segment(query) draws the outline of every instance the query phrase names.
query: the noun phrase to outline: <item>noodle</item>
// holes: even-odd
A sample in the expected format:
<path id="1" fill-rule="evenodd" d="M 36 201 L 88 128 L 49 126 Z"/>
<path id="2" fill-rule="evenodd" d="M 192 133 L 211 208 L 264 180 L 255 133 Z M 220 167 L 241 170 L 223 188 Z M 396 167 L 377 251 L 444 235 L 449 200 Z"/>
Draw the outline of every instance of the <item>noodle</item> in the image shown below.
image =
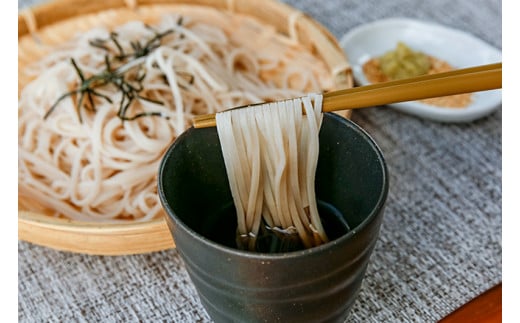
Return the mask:
<path id="1" fill-rule="evenodd" d="M 314 92 L 333 87 L 324 65 L 304 49 L 288 42 L 263 25 L 253 20 L 228 16 L 218 20 L 217 26 L 186 16 L 172 15 L 166 16 L 151 28 L 141 22 L 133 21 L 109 30 L 98 28 L 92 29 L 57 47 L 39 61 L 25 70 L 32 80 L 22 89 L 19 100 L 19 196 L 22 207 L 83 221 L 145 221 L 158 216 L 162 213 L 156 190 L 155 179 L 158 165 L 164 152 L 174 139 L 188 127 L 193 116 L 221 111 L 227 108 L 260 102 L 268 102 L 299 96 L 306 92 Z M 90 102 L 87 96 L 79 106 L 79 93 L 58 99 L 66 93 L 81 85 L 76 71 L 70 62 L 71 57 L 86 77 L 99 74 L 107 69 L 106 56 L 134 50 L 131 43 L 138 41 L 142 44 L 163 31 L 172 31 L 160 39 L 160 44 L 145 55 L 120 65 L 120 70 L 135 78 L 143 74 L 142 89 L 123 112 L 128 119 L 123 122 L 117 107 L 125 102 L 121 92 L 115 85 L 96 89 L 98 95 Z M 266 140 L 247 133 L 240 143 L 243 147 L 257 144 L 257 140 Z M 252 220 L 245 214 L 243 226 L 249 228 L 258 226 L 258 216 Z M 258 211 L 258 202 L 242 196 L 244 203 Z M 258 186 L 259 177 L 250 182 L 236 185 Z M 250 171 L 258 173 L 260 164 L 253 164 Z M 258 160 L 258 152 L 247 157 L 251 160 Z M 103 40 L 109 40 L 117 35 L 118 43 Z M 264 183 L 272 188 L 276 189 L 275 183 Z M 254 39 L 261 40 L 262 44 L 254 43 Z"/>
<path id="2" fill-rule="evenodd" d="M 310 95 L 300 98 L 221 112 L 216 114 L 216 124 L 231 191 L 237 214 L 239 247 L 255 251 L 256 240 L 259 234 L 261 218 L 269 229 L 290 234 L 297 233 L 303 244 L 307 248 L 318 245 L 328 240 L 319 217 L 316 200 L 314 186 L 319 150 L 318 135 L 322 120 L 321 108 L 322 102 L 322 95 Z"/>

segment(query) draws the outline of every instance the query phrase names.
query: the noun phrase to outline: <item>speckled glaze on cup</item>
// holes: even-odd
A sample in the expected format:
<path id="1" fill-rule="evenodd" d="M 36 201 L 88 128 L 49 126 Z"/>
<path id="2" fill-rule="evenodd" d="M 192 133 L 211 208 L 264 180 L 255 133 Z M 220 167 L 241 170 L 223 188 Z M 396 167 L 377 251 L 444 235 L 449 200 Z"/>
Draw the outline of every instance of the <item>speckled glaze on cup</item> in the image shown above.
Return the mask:
<path id="1" fill-rule="evenodd" d="M 316 192 L 318 200 L 331 204 L 340 212 L 351 228 L 349 232 L 319 247 L 286 253 L 259 253 L 239 250 L 221 241 L 223 236 L 230 235 L 234 238 L 237 220 L 223 211 L 233 206 L 216 128 L 190 129 L 177 138 L 165 155 L 160 166 L 158 181 L 159 196 L 167 215 L 167 221 L 178 250 L 207 312 L 215 322 L 342 322 L 346 319 L 359 291 L 372 251 L 377 241 L 388 191 L 387 169 L 382 153 L 375 143 L 362 129 L 352 122 L 334 114 L 326 113 L 320 133 L 320 152 L 316 176 Z"/>

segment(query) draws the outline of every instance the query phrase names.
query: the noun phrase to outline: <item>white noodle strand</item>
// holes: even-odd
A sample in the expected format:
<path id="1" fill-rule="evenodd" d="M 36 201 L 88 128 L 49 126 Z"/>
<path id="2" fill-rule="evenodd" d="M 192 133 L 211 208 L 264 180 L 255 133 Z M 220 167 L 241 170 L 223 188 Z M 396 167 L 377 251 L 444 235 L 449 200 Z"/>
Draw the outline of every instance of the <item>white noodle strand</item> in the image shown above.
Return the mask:
<path id="1" fill-rule="evenodd" d="M 89 44 L 92 39 L 110 39 L 110 32 L 116 31 L 119 43 L 127 53 L 132 51 L 130 41 L 138 41 L 143 44 L 156 34 L 142 22 L 133 21 L 109 30 L 102 28 L 94 28 L 49 50 L 49 54 L 23 71 L 33 80 L 22 89 L 19 100 L 19 188 L 23 206 L 35 205 L 35 210 L 83 221 L 145 221 L 162 214 L 155 183 L 157 168 L 164 151 L 188 127 L 193 116 L 258 102 L 266 102 L 300 96 L 307 92 L 321 91 L 332 87 L 325 65 L 296 44 L 290 45 L 271 28 L 254 20 L 222 13 L 216 13 L 205 19 L 198 16 L 167 15 L 152 28 L 160 33 L 169 29 L 173 31 L 162 39 L 160 46 L 147 55 L 132 60 L 118 67 L 118 71 L 132 73 L 142 70 L 145 74 L 141 96 L 163 103 L 159 104 L 136 97 L 126 112 L 128 117 L 141 113 L 157 112 L 161 117 L 151 116 L 123 122 L 117 115 L 122 93 L 114 86 L 95 88 L 99 93 L 109 98 L 113 103 L 98 97 L 94 98 L 97 111 L 80 107 L 81 123 L 78 114 L 79 93 L 63 98 L 47 119 L 42 118 L 59 97 L 79 86 L 78 76 L 69 59 L 73 58 L 86 77 L 106 71 L 105 58 L 107 51 Z M 261 173 L 268 169 L 278 173 L 278 184 L 261 176 L 250 177 L 247 183 L 241 183 L 239 177 L 229 182 L 242 192 L 245 187 L 253 187 L 255 192 L 266 190 L 272 193 L 266 208 L 274 214 L 264 216 L 269 225 L 280 226 L 282 221 L 274 217 L 275 206 L 274 193 L 281 189 L 277 186 L 285 174 L 283 169 L 275 169 L 258 162 L 264 150 L 245 156 L 235 167 L 243 173 Z M 242 213 L 238 227 L 248 234 L 257 235 L 263 203 L 258 199 L 244 195 L 237 195 L 243 205 L 237 204 Z M 245 133 L 240 147 L 262 146 L 265 142 L 264 134 Z M 248 114 L 243 121 L 253 128 L 257 120 Z M 117 46 L 108 40 L 105 44 L 113 54 L 118 52 Z M 280 147 L 274 164 L 284 159 Z M 282 223 L 289 224 L 290 216 Z M 126 1 L 131 7 L 135 1 Z M 269 126 L 271 120 L 260 128 Z M 241 167 L 246 162 L 252 166 Z"/>
<path id="2" fill-rule="evenodd" d="M 285 233 L 296 232 L 306 248 L 312 247 L 328 241 L 318 213 L 314 184 L 319 152 L 319 130 L 321 126 L 322 114 L 321 110 L 322 95 L 311 94 L 302 98 L 258 105 L 251 107 L 220 112 L 216 116 L 216 123 L 233 200 L 237 209 L 238 235 L 244 239 L 248 239 L 247 246 L 249 250 L 255 250 L 255 241 L 257 237 L 261 218 L 273 230 Z"/>

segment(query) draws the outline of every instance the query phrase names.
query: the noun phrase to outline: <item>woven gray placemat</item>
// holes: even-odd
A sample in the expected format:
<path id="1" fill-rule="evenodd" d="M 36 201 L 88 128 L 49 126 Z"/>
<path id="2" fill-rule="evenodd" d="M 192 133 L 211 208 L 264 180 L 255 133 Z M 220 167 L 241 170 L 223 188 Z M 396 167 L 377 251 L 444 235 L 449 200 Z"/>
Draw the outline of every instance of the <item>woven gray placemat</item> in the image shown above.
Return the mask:
<path id="1" fill-rule="evenodd" d="M 435 322 L 479 294 L 501 281 L 502 243 L 501 215 L 502 211 L 501 170 L 501 108 L 489 116 L 468 124 L 444 124 L 427 121 L 386 108 L 374 108 L 354 112 L 352 119 L 361 126 L 376 140 L 386 157 L 390 176 L 390 191 L 382 229 L 358 299 L 353 308 L 349 322 Z M 135 322 L 139 321 L 210 322 L 209 318 L 202 307 L 176 250 L 170 250 L 142 255 L 110 257 L 82 255 L 57 251 L 23 242 L 18 242 L 19 322 Z M 351 28 L 378 19 L 392 17 L 411 17 L 439 23 L 466 31 L 501 49 L 501 2 L 496 0 L 460 1 L 447 0 L 427 1 L 402 0 L 396 1 L 340 1 L 287 0 L 286 2 L 307 13 L 328 28 L 338 39 Z M 41 2 L 37 0 L 20 0 L 19 8 Z"/>

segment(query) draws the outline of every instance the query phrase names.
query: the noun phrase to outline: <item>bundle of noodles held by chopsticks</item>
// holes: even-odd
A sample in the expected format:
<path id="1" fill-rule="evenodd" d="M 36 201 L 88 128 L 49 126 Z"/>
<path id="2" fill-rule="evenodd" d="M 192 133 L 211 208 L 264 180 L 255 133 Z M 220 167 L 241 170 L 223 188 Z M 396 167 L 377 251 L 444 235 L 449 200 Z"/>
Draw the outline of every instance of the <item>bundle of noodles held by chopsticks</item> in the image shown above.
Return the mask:
<path id="1" fill-rule="evenodd" d="M 231 192 L 237 215 L 237 232 L 236 243 L 238 248 L 252 251 L 285 252 L 318 246 L 328 241 L 319 213 L 315 190 L 315 177 L 319 153 L 319 132 L 322 122 L 322 95 L 310 94 L 304 97 L 252 106 L 247 108 L 224 111 L 216 114 L 216 124 Z"/>
<path id="2" fill-rule="evenodd" d="M 235 106 L 297 97 L 307 92 L 319 92 L 332 87 L 332 82 L 323 63 L 299 46 L 255 20 L 243 17 L 226 16 L 215 25 L 183 15 L 169 15 L 153 26 L 134 21 L 113 29 L 96 28 L 82 34 L 50 51 L 48 55 L 25 70 L 32 79 L 22 90 L 19 99 L 19 200 L 22 208 L 83 221 L 146 221 L 162 213 L 156 190 L 156 175 L 159 162 L 165 150 L 189 125 L 193 115 L 213 113 Z"/>

